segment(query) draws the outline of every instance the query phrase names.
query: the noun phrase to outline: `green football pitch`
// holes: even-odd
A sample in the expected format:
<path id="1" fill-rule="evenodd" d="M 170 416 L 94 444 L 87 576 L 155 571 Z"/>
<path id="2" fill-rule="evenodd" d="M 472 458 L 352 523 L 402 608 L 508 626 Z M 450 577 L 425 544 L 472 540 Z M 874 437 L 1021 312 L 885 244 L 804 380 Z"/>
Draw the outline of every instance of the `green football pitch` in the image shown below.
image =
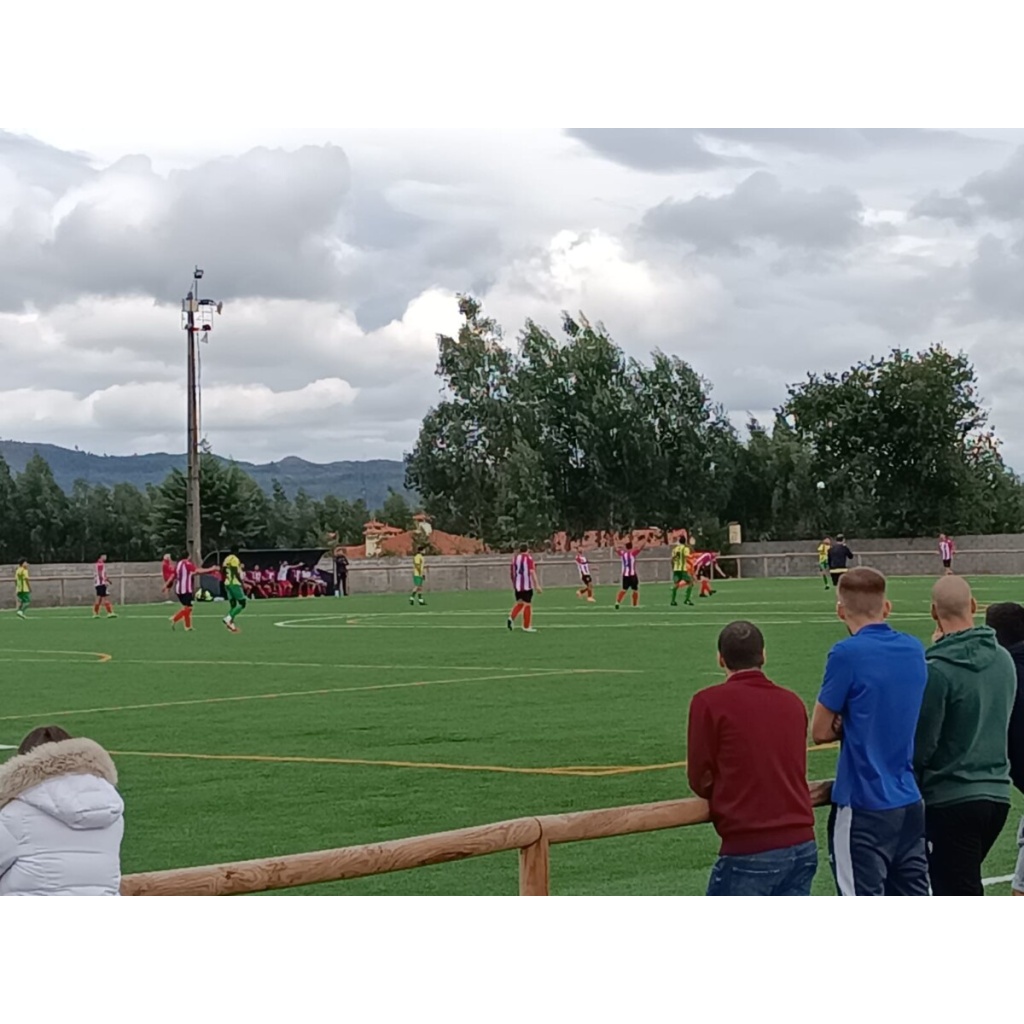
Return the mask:
<path id="1" fill-rule="evenodd" d="M 123 868 L 126 873 L 308 851 L 432 832 L 521 816 L 660 800 L 689 795 L 683 766 L 689 696 L 722 678 L 714 660 L 717 630 L 736 617 L 754 620 L 767 634 L 769 675 L 813 704 L 829 645 L 846 635 L 820 580 L 722 581 L 715 596 L 691 607 L 670 608 L 668 585 L 644 585 L 641 608 L 613 610 L 614 590 L 601 588 L 596 606 L 579 602 L 571 590 L 550 590 L 536 599 L 535 635 L 505 630 L 509 596 L 500 592 L 428 594 L 428 606 L 412 608 L 402 595 L 251 602 L 234 636 L 220 623 L 224 604 L 199 606 L 191 635 L 169 629 L 170 605 L 123 607 L 117 620 L 92 620 L 90 609 L 33 609 L 26 621 L 0 614 L 0 744 L 12 748 L 34 726 L 52 723 L 93 738 L 115 753 L 127 807 Z M 700 894 L 718 847 L 710 825 L 667 832 L 559 846 L 552 850 L 553 894 Z M 322 894 L 514 894 L 517 890 L 517 856 L 506 854 L 300 891 Z M 927 640 L 929 579 L 891 580 L 895 625 Z M 1021 801 L 1017 795 L 1010 820 L 985 869 L 989 878 L 1012 874 Z M 1019 578 L 980 577 L 972 582 L 981 603 L 1024 598 Z M 809 753 L 810 778 L 831 778 L 837 753 L 830 749 Z M 823 895 L 834 892 L 824 856 L 814 890 Z M 988 888 L 993 895 L 1009 892 L 1004 882 Z"/>

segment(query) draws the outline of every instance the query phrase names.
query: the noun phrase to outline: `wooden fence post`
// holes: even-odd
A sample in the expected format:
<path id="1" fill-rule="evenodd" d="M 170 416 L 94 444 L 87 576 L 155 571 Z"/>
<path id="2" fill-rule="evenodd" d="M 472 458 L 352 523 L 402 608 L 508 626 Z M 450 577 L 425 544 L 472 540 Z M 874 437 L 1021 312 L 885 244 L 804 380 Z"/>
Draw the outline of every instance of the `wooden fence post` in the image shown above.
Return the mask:
<path id="1" fill-rule="evenodd" d="M 550 896 L 550 848 L 548 840 L 542 835 L 535 843 L 520 849 L 519 854 L 520 875 L 519 888 L 519 896 Z"/>

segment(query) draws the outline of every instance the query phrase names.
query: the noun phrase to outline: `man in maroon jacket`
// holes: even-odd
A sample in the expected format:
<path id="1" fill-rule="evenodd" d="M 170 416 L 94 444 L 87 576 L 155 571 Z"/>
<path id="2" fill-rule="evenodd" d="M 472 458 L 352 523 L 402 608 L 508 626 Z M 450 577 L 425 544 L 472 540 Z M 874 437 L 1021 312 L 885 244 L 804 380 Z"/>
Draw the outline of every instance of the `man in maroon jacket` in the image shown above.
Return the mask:
<path id="1" fill-rule="evenodd" d="M 819 859 L 814 834 L 814 817 L 806 776 L 808 718 L 805 706 L 796 694 L 773 684 L 762 671 L 765 659 L 763 634 L 753 623 L 741 621 L 727 625 L 718 638 L 718 662 L 728 675 L 725 683 L 697 692 L 690 705 L 686 772 L 693 792 L 709 801 L 712 822 L 721 839 L 720 856 L 710 876 L 707 896 L 808 896 Z"/>

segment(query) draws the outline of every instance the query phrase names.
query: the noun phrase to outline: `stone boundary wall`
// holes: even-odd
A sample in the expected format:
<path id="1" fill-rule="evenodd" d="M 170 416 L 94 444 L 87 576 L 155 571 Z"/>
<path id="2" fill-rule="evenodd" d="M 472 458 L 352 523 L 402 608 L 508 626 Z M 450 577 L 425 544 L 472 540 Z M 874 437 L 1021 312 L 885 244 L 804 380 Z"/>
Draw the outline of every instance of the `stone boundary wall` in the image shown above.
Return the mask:
<path id="1" fill-rule="evenodd" d="M 894 539 L 868 539 L 848 538 L 846 542 L 855 555 L 854 564 L 874 567 L 888 576 L 938 576 L 942 570 L 936 538 Z M 739 556 L 740 574 L 745 578 L 786 577 L 805 577 L 817 574 L 817 541 L 797 541 L 743 543 L 730 548 L 730 554 Z M 955 537 L 957 552 L 954 562 L 954 570 L 963 575 L 1024 575 L 1024 534 Z"/>
<path id="2" fill-rule="evenodd" d="M 744 543 L 733 547 L 721 560 L 724 571 L 744 578 L 810 577 L 817 574 L 816 541 Z M 941 569 L 935 540 L 864 539 L 848 539 L 857 565 L 870 565 L 891 576 L 938 576 Z M 428 557 L 427 591 L 509 590 L 509 556 L 472 556 Z M 957 537 L 956 571 L 966 575 L 1024 575 L 1024 535 Z M 95 601 L 92 564 L 30 565 L 34 607 L 89 606 Z M 384 558 L 350 563 L 349 590 L 353 595 L 405 593 L 411 589 L 411 558 Z M 111 581 L 110 595 L 116 604 L 156 603 L 164 600 L 160 563 L 110 563 L 107 570 Z M 541 585 L 550 588 L 578 586 L 578 575 L 572 554 L 542 554 L 536 556 Z M 642 584 L 667 583 L 671 577 L 668 547 L 648 548 L 639 556 L 638 565 Z M 613 586 L 619 582 L 619 562 L 612 549 L 599 549 L 588 554 L 597 586 Z M 0 605 L 14 608 L 14 565 L 0 566 L 0 587 L 6 579 L 9 596 Z M 329 571 L 329 559 L 320 564 Z"/>

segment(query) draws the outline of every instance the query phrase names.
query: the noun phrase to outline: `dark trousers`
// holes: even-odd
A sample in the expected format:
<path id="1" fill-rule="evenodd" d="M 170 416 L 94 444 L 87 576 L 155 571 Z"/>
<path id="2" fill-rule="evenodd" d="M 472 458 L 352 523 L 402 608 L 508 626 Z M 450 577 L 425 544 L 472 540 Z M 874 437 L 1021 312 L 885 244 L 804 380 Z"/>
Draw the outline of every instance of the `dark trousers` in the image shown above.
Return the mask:
<path id="1" fill-rule="evenodd" d="M 829 852 L 839 896 L 929 896 L 928 865 L 925 836 L 925 813 L 923 801 L 907 807 L 881 811 L 866 810 L 833 806 L 828 828 Z"/>
<path id="2" fill-rule="evenodd" d="M 926 827 L 929 867 L 933 896 L 984 896 L 982 881 L 982 865 L 1006 823 L 1010 808 L 1009 804 L 987 799 L 926 808 Z"/>
<path id="3" fill-rule="evenodd" d="M 343 596 L 348 596 L 348 572 L 337 574 L 336 591 Z"/>

